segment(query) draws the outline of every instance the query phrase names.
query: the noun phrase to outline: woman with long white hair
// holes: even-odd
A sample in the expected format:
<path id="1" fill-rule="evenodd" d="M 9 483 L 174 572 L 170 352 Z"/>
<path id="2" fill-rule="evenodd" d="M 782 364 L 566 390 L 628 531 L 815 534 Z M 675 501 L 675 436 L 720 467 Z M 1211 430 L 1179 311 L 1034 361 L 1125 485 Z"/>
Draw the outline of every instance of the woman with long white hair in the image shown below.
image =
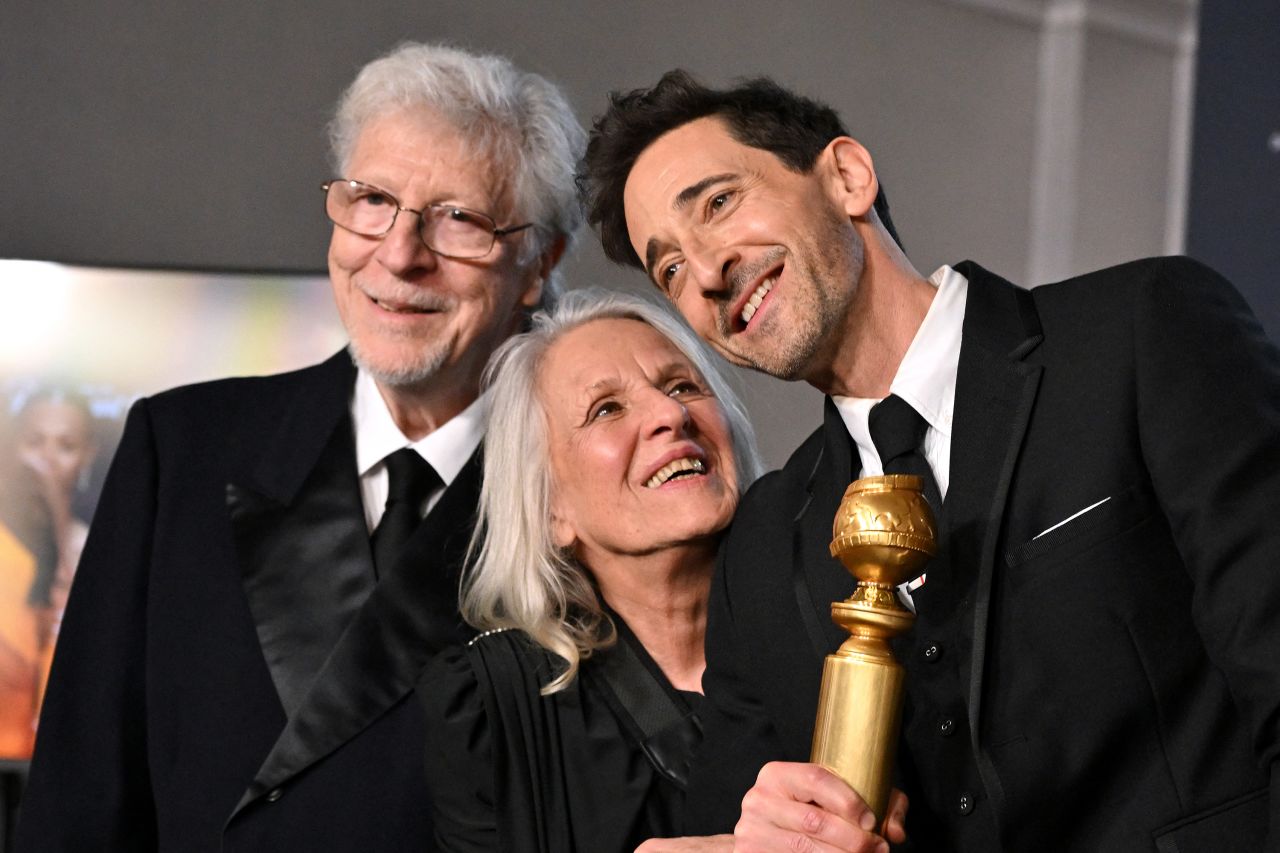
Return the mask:
<path id="1" fill-rule="evenodd" d="M 445 851 L 629 851 L 647 838 L 677 835 L 687 762 L 698 738 L 706 606 L 718 543 L 745 489 L 761 470 L 751 429 L 743 408 L 697 337 L 667 311 L 632 296 L 581 291 L 568 294 L 552 312 L 535 315 L 532 330 L 507 342 L 489 366 L 490 418 L 474 565 L 462 588 L 462 614 L 483 633 L 469 646 L 442 654 L 418 686 L 427 709 L 428 769 L 438 842 Z"/>

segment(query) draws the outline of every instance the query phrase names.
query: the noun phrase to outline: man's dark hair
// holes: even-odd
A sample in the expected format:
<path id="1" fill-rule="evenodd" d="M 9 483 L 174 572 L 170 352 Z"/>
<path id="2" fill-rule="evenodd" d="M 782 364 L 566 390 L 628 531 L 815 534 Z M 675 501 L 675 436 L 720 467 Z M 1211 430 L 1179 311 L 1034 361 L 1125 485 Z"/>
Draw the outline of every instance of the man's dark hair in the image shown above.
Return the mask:
<path id="1" fill-rule="evenodd" d="M 653 88 L 611 93 L 609 109 L 594 122 L 578 178 L 578 189 L 591 226 L 598 226 L 605 255 L 617 263 L 644 268 L 628 240 L 622 191 L 637 159 L 649 145 L 665 133 L 700 118 L 713 117 L 721 119 L 737 142 L 773 153 L 791 170 L 805 174 L 812 169 L 820 153 L 835 137 L 849 135 L 834 110 L 827 106 L 791 92 L 765 77 L 746 80 L 720 91 L 700 84 L 688 73 L 678 69 L 666 73 Z M 873 206 L 889 234 L 901 245 L 889 213 L 887 198 L 881 186 Z"/>

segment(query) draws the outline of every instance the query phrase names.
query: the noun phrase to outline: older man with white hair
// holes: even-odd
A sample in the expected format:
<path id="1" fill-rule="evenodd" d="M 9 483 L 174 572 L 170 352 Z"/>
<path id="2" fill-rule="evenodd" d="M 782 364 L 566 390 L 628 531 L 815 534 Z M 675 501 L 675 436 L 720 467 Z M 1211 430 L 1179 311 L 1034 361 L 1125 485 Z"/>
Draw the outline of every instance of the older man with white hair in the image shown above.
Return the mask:
<path id="1" fill-rule="evenodd" d="M 477 398 L 480 374 L 491 352 L 556 291 L 555 268 L 580 222 L 572 175 L 584 135 L 560 91 L 503 59 L 444 47 L 408 44 L 367 65 L 344 95 L 330 130 L 337 176 L 324 184 L 325 209 L 334 225 L 328 260 L 335 300 L 352 345 L 322 364 L 284 376 L 216 381 L 140 400 L 130 414 L 66 612 L 18 835 L 19 850 L 424 850 L 432 845 L 422 760 L 423 724 L 410 694 L 419 671 L 439 648 L 469 635 L 456 610 L 458 573 L 478 493 L 483 400 Z"/>

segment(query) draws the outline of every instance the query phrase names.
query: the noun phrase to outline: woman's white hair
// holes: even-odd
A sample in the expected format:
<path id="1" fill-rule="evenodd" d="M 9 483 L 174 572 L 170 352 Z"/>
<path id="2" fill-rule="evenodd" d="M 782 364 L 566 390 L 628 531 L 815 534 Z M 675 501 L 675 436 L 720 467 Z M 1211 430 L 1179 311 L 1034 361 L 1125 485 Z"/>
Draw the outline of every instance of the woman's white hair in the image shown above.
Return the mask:
<path id="1" fill-rule="evenodd" d="M 461 588 L 461 612 L 477 629 L 518 628 L 568 663 L 542 691 L 547 694 L 570 685 L 583 658 L 614 641 L 614 628 L 604 612 L 590 573 L 566 550 L 555 546 L 551 529 L 552 484 L 545 409 L 537 393 L 539 373 L 548 349 L 564 334 L 593 320 L 622 317 L 646 323 L 665 337 L 691 361 L 721 406 L 729 426 L 740 491 L 744 490 L 762 471 L 753 429 L 744 407 L 715 363 L 713 355 L 684 323 L 664 308 L 638 297 L 594 289 L 566 293 L 554 309 L 534 314 L 531 330 L 510 339 L 492 356 L 483 380 L 490 393 L 490 413 L 484 448 L 484 472 L 477 527 L 470 548 L 475 561 Z"/>
<path id="2" fill-rule="evenodd" d="M 405 43 L 366 65 L 342 96 L 329 126 L 332 166 L 344 177 L 357 140 L 369 122 L 403 109 L 424 108 L 441 116 L 470 140 L 478 156 L 487 156 L 496 167 L 509 167 L 516 217 L 534 223 L 534 239 L 524 240 L 521 262 L 529 263 L 562 236 L 571 246 L 583 219 L 573 173 L 585 143 L 585 133 L 560 89 L 537 73 L 522 71 L 502 56 L 472 53 L 445 45 Z M 559 274 L 554 269 L 543 289 L 543 305 L 552 305 L 562 286 Z"/>

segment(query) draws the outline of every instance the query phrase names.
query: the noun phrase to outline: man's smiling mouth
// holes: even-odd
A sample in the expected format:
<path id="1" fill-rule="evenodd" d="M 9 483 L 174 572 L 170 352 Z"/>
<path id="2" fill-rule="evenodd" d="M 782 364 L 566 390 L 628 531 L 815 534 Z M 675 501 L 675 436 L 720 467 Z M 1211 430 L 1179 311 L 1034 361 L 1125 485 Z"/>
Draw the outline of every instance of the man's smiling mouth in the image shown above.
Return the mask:
<path id="1" fill-rule="evenodd" d="M 374 299 L 374 303 L 384 310 L 393 313 L 409 314 L 420 313 L 426 313 L 428 309 L 410 305 L 405 305 L 387 302 L 382 300 Z"/>
<path id="2" fill-rule="evenodd" d="M 446 303 L 437 296 L 430 294 L 418 294 L 411 299 L 380 298 L 365 292 L 365 296 L 376 306 L 383 311 L 394 314 L 410 315 L 436 313 L 446 309 Z"/>
<path id="3" fill-rule="evenodd" d="M 775 275 L 764 280 L 756 289 L 746 303 L 741 313 L 740 318 L 743 328 L 748 324 L 769 292 L 771 292 L 777 281 L 777 276 Z"/>
<path id="4" fill-rule="evenodd" d="M 727 299 L 721 304 L 719 321 L 724 336 L 744 332 L 765 301 L 778 286 L 786 266 L 786 251 L 780 247 L 774 247 L 753 262 L 746 263 L 731 272 L 726 283 Z"/>

